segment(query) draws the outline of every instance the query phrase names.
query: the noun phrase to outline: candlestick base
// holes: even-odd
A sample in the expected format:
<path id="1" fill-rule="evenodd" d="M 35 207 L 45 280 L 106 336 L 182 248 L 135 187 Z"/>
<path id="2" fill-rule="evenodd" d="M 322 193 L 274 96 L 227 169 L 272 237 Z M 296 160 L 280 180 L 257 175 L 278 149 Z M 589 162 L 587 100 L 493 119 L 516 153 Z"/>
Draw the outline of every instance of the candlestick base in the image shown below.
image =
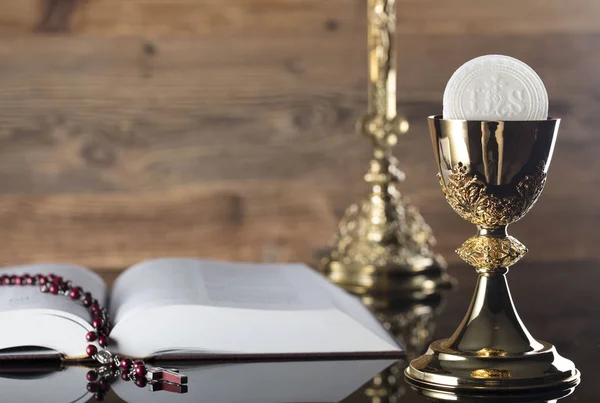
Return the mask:
<path id="1" fill-rule="evenodd" d="M 329 255 L 322 259 L 321 268 L 324 274 L 333 282 L 353 293 L 362 296 L 365 304 L 376 307 L 381 304 L 394 304 L 394 299 L 420 299 L 449 287 L 455 282 L 446 272 L 447 265 L 442 257 L 432 252 L 435 241 L 430 228 L 416 208 L 400 195 L 397 186 L 405 176 L 396 166 L 396 161 L 390 153 L 377 150 L 365 178 L 372 187 L 370 195 L 362 202 L 349 207 L 340 223 Z"/>

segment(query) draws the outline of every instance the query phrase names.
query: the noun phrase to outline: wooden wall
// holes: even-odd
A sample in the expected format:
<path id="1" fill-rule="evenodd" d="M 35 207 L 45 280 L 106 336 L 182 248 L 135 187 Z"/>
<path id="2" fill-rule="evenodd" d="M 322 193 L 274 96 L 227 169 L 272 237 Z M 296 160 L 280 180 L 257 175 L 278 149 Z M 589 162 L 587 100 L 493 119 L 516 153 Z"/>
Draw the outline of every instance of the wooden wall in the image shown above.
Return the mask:
<path id="1" fill-rule="evenodd" d="M 0 0 L 0 264 L 55 260 L 69 261 L 99 268 L 122 268 L 144 258 L 166 255 L 202 256 L 227 259 L 313 261 L 316 252 L 326 246 L 345 207 L 367 192 L 361 180 L 369 157 L 369 143 L 354 133 L 354 122 L 366 111 L 366 0 Z M 564 118 L 546 190 L 533 211 L 512 230 L 531 249 L 529 260 L 600 259 L 595 233 L 600 223 L 600 134 L 596 126 L 600 109 L 600 3 L 596 0 L 445 0 L 398 0 L 399 109 L 409 118 L 412 128 L 395 149 L 407 178 L 403 190 L 416 203 L 437 234 L 439 249 L 450 261 L 458 260 L 452 251 L 475 230 L 451 212 L 438 187 L 425 117 L 441 110 L 441 93 L 452 72 L 468 59 L 487 53 L 503 53 L 522 59 L 537 70 L 548 86 L 552 115 Z"/>

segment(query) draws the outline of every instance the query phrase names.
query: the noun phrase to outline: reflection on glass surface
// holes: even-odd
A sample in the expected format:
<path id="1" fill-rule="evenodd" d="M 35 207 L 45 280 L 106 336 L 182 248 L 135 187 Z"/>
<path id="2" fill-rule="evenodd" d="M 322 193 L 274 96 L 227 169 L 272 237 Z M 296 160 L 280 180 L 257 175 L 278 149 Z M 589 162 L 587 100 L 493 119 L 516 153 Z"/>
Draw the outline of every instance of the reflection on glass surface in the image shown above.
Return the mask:
<path id="1" fill-rule="evenodd" d="M 447 391 L 441 391 L 423 387 L 416 385 L 411 385 L 411 388 L 417 393 L 426 397 L 430 400 L 437 402 L 452 401 L 464 403 L 553 403 L 569 395 L 573 392 L 574 388 L 568 388 L 542 392 L 513 393 L 501 395 L 497 395 L 490 393 L 478 392 L 462 393 Z"/>
<path id="2" fill-rule="evenodd" d="M 345 360 L 276 362 L 230 363 L 178 366 L 189 378 L 188 393 L 180 394 L 161 391 L 151 392 L 151 386 L 138 387 L 131 382 L 119 380 L 112 383 L 112 393 L 105 401 L 114 402 L 118 401 L 151 403 L 156 402 L 193 402 L 228 403 L 337 402 L 341 401 L 386 368 L 398 362 L 390 359 L 382 360 Z M 94 402 L 94 395 L 86 390 L 86 374 L 89 369 L 82 367 L 68 367 L 58 371 L 42 371 L 26 368 L 4 372 L 6 368 L 0 368 L 0 388 L 2 401 L 13 402 Z"/>
<path id="3" fill-rule="evenodd" d="M 87 402 L 92 395 L 86 390 L 86 378 L 87 368 L 79 367 L 72 367 L 67 370 L 59 370 L 60 366 L 48 367 L 14 367 L 8 368 L 4 362 L 0 368 L 0 382 L 1 400 L 8 402 L 47 402 L 51 403 L 78 402 Z"/>
<path id="4" fill-rule="evenodd" d="M 401 344 L 405 346 L 407 353 L 407 361 L 399 362 L 380 373 L 368 384 L 364 388 L 364 393 L 370 403 L 395 403 L 401 401 L 401 397 L 405 394 L 404 369 L 409 361 L 421 354 L 430 342 L 435 328 L 434 318 L 443 310 L 446 291 L 428 295 L 418 294 L 408 295 L 406 299 L 401 300 L 395 295 L 392 305 L 381 299 L 377 301 L 369 300 L 373 312 L 386 329 L 392 333 Z"/>

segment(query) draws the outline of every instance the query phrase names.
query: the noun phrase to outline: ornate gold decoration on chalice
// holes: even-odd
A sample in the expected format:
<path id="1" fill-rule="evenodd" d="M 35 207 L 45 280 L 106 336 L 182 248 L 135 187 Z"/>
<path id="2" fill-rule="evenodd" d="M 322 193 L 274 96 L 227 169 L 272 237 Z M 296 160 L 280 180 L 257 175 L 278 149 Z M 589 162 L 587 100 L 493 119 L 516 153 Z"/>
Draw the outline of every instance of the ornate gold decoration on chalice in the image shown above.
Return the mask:
<path id="1" fill-rule="evenodd" d="M 330 280 L 357 294 L 373 295 L 378 289 L 382 295 L 413 293 L 429 294 L 441 287 L 449 287 L 451 278 L 446 273 L 446 264 L 442 257 L 432 251 L 435 240 L 430 229 L 416 207 L 400 194 L 398 186 L 404 179 L 404 173 L 399 170 L 391 151 L 399 136 L 408 130 L 408 122 L 396 114 L 396 52 L 395 33 L 396 23 L 395 0 L 368 0 L 369 86 L 369 111 L 357 124 L 357 130 L 371 140 L 373 147 L 373 156 L 365 179 L 372 189 L 366 199 L 349 207 L 341 221 L 329 255 L 322 260 L 321 269 Z M 365 303 L 370 304 L 372 297 L 365 297 Z"/>
<path id="2" fill-rule="evenodd" d="M 461 217 L 477 226 L 478 232 L 457 250 L 460 257 L 476 268 L 479 276 L 474 296 L 464 321 L 450 338 L 432 343 L 426 354 L 412 361 L 405 374 L 411 384 L 432 390 L 453 391 L 457 390 L 506 391 L 560 388 L 571 388 L 578 384 L 580 375 L 572 362 L 560 356 L 553 345 L 533 338 L 520 320 L 512 301 L 506 277 L 508 268 L 524 256 L 527 250 L 520 242 L 506 233 L 507 226 L 523 217 L 538 199 L 544 186 L 558 131 L 559 120 L 531 121 L 476 121 L 448 120 L 430 116 L 429 123 L 441 185 L 448 203 Z"/>

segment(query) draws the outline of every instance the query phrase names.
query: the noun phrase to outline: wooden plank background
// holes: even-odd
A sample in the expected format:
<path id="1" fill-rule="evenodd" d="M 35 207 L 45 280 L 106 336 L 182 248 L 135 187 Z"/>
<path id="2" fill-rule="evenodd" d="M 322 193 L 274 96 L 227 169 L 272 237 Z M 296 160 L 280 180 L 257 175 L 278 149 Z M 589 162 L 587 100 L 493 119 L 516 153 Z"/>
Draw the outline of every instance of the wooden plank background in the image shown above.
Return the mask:
<path id="1" fill-rule="evenodd" d="M 345 207 L 367 193 L 362 179 L 369 157 L 369 144 L 354 132 L 354 122 L 366 111 L 366 0 L 0 0 L 0 246 L 0 264 L 56 260 L 73 262 L 97 268 L 119 269 L 145 258 L 167 255 L 201 256 L 237 260 L 300 260 L 310 263 L 329 240 Z M 511 231 L 530 248 L 530 260 L 599 259 L 600 253 L 595 236 L 600 220 L 600 135 L 595 125 L 600 107 L 600 3 L 596 0 L 502 0 L 398 0 L 399 110 L 409 118 L 412 128 L 395 149 L 407 178 L 402 190 L 414 201 L 436 233 L 439 251 L 450 261 L 458 260 L 452 251 L 475 230 L 451 211 L 438 188 L 425 116 L 440 112 L 443 87 L 454 70 L 468 59 L 487 53 L 509 54 L 527 62 L 539 72 L 549 91 L 552 115 L 564 118 L 545 193 L 530 214 Z"/>

